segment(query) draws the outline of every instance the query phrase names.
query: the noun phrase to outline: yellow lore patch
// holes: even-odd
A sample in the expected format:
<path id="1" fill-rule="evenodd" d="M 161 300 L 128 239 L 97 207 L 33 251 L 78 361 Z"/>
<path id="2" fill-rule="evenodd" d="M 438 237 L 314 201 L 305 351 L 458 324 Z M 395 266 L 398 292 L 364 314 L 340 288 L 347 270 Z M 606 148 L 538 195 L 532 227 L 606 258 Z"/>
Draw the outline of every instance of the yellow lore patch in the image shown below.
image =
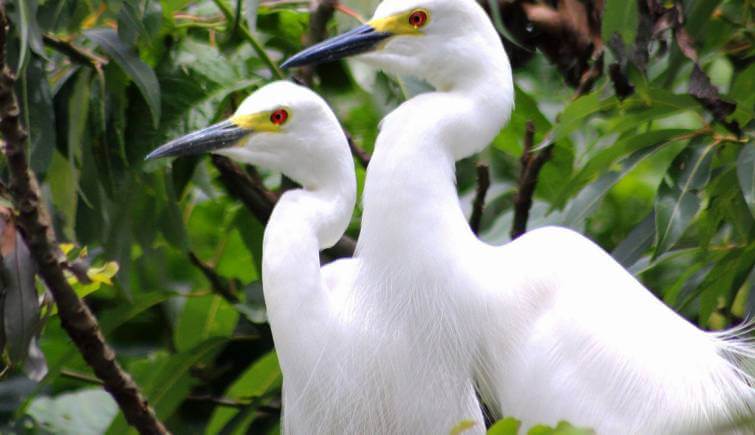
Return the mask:
<path id="1" fill-rule="evenodd" d="M 422 28 L 429 24 L 431 20 L 430 12 L 424 9 L 413 9 L 402 13 L 387 17 L 371 20 L 367 24 L 379 32 L 388 33 L 395 35 L 422 35 Z M 411 24 L 410 16 L 417 12 L 425 12 L 427 19 L 423 24 L 422 27 L 417 27 Z"/>
<path id="2" fill-rule="evenodd" d="M 270 112 L 263 112 L 252 114 L 237 114 L 230 118 L 230 122 L 242 129 L 258 132 L 279 132 L 283 126 L 274 124 L 271 119 L 272 111 Z"/>

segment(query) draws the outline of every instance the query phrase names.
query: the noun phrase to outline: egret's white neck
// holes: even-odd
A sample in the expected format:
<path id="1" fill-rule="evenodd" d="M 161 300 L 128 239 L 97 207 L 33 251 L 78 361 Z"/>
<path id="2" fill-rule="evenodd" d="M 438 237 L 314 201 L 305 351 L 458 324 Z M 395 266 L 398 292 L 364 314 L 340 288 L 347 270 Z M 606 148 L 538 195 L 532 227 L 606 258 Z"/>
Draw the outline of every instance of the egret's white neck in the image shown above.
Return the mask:
<path id="1" fill-rule="evenodd" d="M 336 148 L 325 171 L 321 173 L 316 184 L 304 184 L 303 188 L 286 192 L 275 206 L 265 231 L 263 246 L 263 284 L 268 312 L 271 317 L 271 324 L 290 311 L 292 304 L 319 300 L 320 272 L 319 251 L 334 245 L 344 233 L 352 216 L 356 193 L 356 182 L 351 157 L 344 139 L 343 147 Z"/>
<path id="2" fill-rule="evenodd" d="M 358 247 L 359 256 L 377 258 L 364 262 L 391 267 L 408 267 L 403 264 L 391 264 L 393 260 L 405 263 L 407 256 L 415 258 L 417 263 L 430 258 L 422 267 L 448 267 L 442 263 L 451 260 L 461 244 L 477 240 L 470 230 L 459 204 L 455 183 L 455 161 L 473 155 L 488 146 L 508 119 L 513 107 L 513 83 L 508 59 L 501 46 L 474 63 L 465 65 L 465 74 L 458 74 L 452 81 L 447 74 L 440 77 L 446 82 L 435 82 L 438 91 L 413 98 L 385 117 L 365 183 L 363 224 Z"/>
<path id="3" fill-rule="evenodd" d="M 332 247 L 342 236 L 350 223 L 356 198 L 356 182 L 351 158 L 347 150 L 341 155 L 329 157 L 327 168 L 322 168 L 322 176 L 317 178 L 315 182 L 304 184 L 302 188 L 289 191 L 282 196 L 274 209 L 266 230 L 266 234 L 290 234 L 286 242 L 291 246 L 269 246 L 270 249 L 296 251 L 297 242 L 295 235 L 301 233 L 311 234 L 317 242 L 317 251 Z"/>

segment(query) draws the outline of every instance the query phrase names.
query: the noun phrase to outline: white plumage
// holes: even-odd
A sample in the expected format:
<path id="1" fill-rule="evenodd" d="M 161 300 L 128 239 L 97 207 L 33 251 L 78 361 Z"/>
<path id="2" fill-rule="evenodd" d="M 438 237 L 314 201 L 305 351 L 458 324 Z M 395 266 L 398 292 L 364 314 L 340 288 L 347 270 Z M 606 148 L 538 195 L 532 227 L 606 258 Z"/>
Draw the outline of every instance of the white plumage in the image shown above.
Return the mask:
<path id="1" fill-rule="evenodd" d="M 369 24 L 379 33 L 390 34 L 360 59 L 390 72 L 416 76 L 435 86 L 436 91 L 409 100 L 384 119 L 366 180 L 362 232 L 359 239 L 355 285 L 346 307 L 358 319 L 370 319 L 366 329 L 375 335 L 365 353 L 347 356 L 355 366 L 377 359 L 380 383 L 365 377 L 362 391 L 391 394 L 362 397 L 343 391 L 349 402 L 387 413 L 384 418 L 398 426 L 361 426 L 377 432 L 444 433 L 462 418 L 478 422 L 473 431 L 484 432 L 481 415 L 475 411 L 472 385 L 476 386 L 498 416 L 512 416 L 524 420 L 526 426 L 563 420 L 597 429 L 598 433 L 710 433 L 751 415 L 755 396 L 751 378 L 739 368 L 741 360 L 751 361 L 755 353 L 751 342 L 738 338 L 737 332 L 713 334 L 700 331 L 661 303 L 603 250 L 579 234 L 560 228 L 541 228 L 501 248 L 482 244 L 471 232 L 461 211 L 454 184 L 454 162 L 486 148 L 514 108 L 510 65 L 495 30 L 479 6 L 473 0 L 385 0 Z M 293 57 L 291 65 L 317 61 L 347 44 L 342 36 Z M 429 16 L 427 24 L 415 34 L 395 22 L 422 10 Z M 394 414 L 384 402 L 395 403 Z"/>
<path id="2" fill-rule="evenodd" d="M 409 100 L 384 119 L 366 180 L 362 229 L 356 259 L 340 261 L 320 269 L 318 251 L 335 243 L 347 226 L 354 203 L 355 180 L 346 140 L 333 114 L 319 97 L 292 84 L 276 83 L 257 92 L 244 103 L 231 121 L 173 142 L 156 151 L 151 157 L 210 151 L 286 173 L 304 187 L 283 195 L 265 231 L 263 269 L 265 299 L 284 378 L 284 432 L 294 434 L 447 434 L 465 419 L 476 423 L 466 434 L 486 431 L 476 389 L 497 415 L 521 418 L 527 426 L 564 420 L 608 434 L 710 433 L 750 413 L 755 398 L 750 377 L 737 367 L 740 360 L 753 361 L 753 345 L 736 335 L 703 333 L 667 308 L 596 245 L 573 231 L 557 228 L 540 228 L 503 247 L 486 246 L 473 235 L 461 210 L 454 182 L 454 162 L 484 149 L 507 120 L 513 107 L 513 86 L 510 65 L 495 30 L 474 0 L 385 0 L 369 25 L 295 55 L 288 65 L 298 65 L 360 53 L 363 60 L 391 72 L 414 75 L 431 83 L 437 90 Z M 277 127 L 270 126 L 279 110 L 285 110 L 289 120 Z M 230 146 L 218 137 L 239 139 Z"/>

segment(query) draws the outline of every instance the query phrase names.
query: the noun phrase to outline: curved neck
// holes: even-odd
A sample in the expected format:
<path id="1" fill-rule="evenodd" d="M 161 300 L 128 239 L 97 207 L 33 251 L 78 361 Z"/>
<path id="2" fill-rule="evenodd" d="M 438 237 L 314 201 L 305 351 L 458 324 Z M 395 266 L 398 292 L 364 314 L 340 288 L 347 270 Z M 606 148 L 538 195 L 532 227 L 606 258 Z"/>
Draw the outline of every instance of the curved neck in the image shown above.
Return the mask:
<path id="1" fill-rule="evenodd" d="M 263 245 L 263 284 L 266 302 L 270 312 L 290 312 L 292 303 L 303 303 L 310 300 L 313 309 L 323 299 L 320 295 L 320 265 L 319 252 L 334 245 L 344 233 L 350 222 L 355 202 L 356 184 L 352 161 L 347 147 L 341 155 L 333 157 L 336 161 L 327 177 L 323 177 L 317 185 L 286 192 L 275 206 L 265 231 Z"/>
<path id="2" fill-rule="evenodd" d="M 498 58 L 490 57 L 469 71 L 476 71 L 474 75 L 461 77 L 444 90 L 418 96 L 406 102 L 385 118 L 376 145 L 376 150 L 369 167 L 365 186 L 363 223 L 358 248 L 360 256 L 381 257 L 370 263 L 385 266 L 392 261 L 404 262 L 407 256 L 443 261 L 442 256 L 452 256 L 458 251 L 458 243 L 466 243 L 475 238 L 470 230 L 459 204 L 455 183 L 455 161 L 467 157 L 484 149 L 493 140 L 509 117 L 513 104 L 513 84 L 507 58 L 501 47 Z M 402 256 L 394 256 L 394 252 L 401 252 Z"/>

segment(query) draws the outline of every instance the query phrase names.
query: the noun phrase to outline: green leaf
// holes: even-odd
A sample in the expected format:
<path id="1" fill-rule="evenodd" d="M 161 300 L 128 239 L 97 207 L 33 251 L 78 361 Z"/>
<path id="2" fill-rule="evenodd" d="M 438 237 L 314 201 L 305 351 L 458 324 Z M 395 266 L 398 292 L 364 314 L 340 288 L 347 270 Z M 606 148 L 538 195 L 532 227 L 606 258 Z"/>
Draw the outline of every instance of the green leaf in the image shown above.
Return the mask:
<path id="1" fill-rule="evenodd" d="M 2 226 L 2 280 L 5 288 L 3 321 L 8 355 L 12 363 L 20 365 L 26 360 L 30 344 L 37 333 L 37 329 L 39 322 L 40 307 L 35 282 L 35 264 L 23 239 L 11 222 L 5 221 Z"/>
<path id="2" fill-rule="evenodd" d="M 536 99 L 518 86 L 515 86 L 515 96 L 516 106 L 511 116 L 510 120 L 493 143 L 493 146 L 502 151 L 515 155 L 521 155 L 522 149 L 522 142 L 525 135 L 527 122 L 532 121 L 535 127 L 535 142 L 538 143 L 542 140 L 547 132 L 551 130 L 552 126 L 549 120 L 543 115 L 538 106 Z"/>
<path id="3" fill-rule="evenodd" d="M 150 367 L 151 376 L 149 381 L 142 384 L 142 390 L 159 418 L 165 421 L 169 418 L 189 393 L 196 382 L 189 371 L 196 365 L 210 360 L 218 353 L 227 342 L 226 338 L 212 338 L 187 351 L 176 354 Z M 109 435 L 134 433 L 134 429 L 130 429 L 122 413 L 119 413 L 106 432 Z"/>
<path id="4" fill-rule="evenodd" d="M 220 296 L 214 295 L 188 298 L 177 324 L 174 335 L 174 343 L 177 351 L 185 351 L 212 337 L 231 337 L 239 317 L 237 310 Z"/>
<path id="5" fill-rule="evenodd" d="M 237 379 L 224 393 L 224 397 L 236 400 L 250 400 L 261 397 L 281 387 L 282 377 L 275 352 L 271 352 L 259 359 L 242 374 Z M 206 430 L 207 434 L 219 433 L 231 420 L 239 414 L 240 410 L 226 407 L 217 407 L 211 417 Z M 250 413 L 245 422 L 236 426 L 236 430 L 244 434 L 254 418 L 254 414 Z"/>
<path id="6" fill-rule="evenodd" d="M 19 52 L 19 61 L 16 69 L 23 75 L 29 59 L 29 49 L 41 56 L 45 55 L 43 45 L 41 32 L 38 25 L 36 16 L 38 7 L 36 0 L 18 0 L 16 3 L 16 11 L 11 15 L 14 21 L 19 30 L 20 45 Z"/>
<path id="7" fill-rule="evenodd" d="M 77 75 L 73 87 L 71 96 L 67 103 L 68 123 L 67 139 L 68 155 L 68 160 L 71 165 L 77 165 L 81 163 L 84 146 L 84 142 L 91 139 L 87 129 L 91 91 L 91 73 L 89 69 L 81 69 Z"/>
<path id="8" fill-rule="evenodd" d="M 698 291 L 701 296 L 700 305 L 700 325 L 704 327 L 708 325 L 708 320 L 722 301 L 727 308 L 734 297 L 736 291 L 745 283 L 755 264 L 755 244 L 750 244 L 747 248 L 733 250 L 717 263 L 706 276 Z"/>
<path id="9" fill-rule="evenodd" d="M 614 259 L 627 269 L 635 264 L 643 255 L 647 251 L 652 247 L 655 239 L 655 216 L 653 212 L 630 232 L 626 239 L 621 242 L 611 254 Z"/>
<path id="10" fill-rule="evenodd" d="M 125 0 L 122 4 L 121 8 L 118 14 L 118 26 L 117 28 L 119 39 L 129 46 L 134 46 L 140 35 L 145 35 L 147 31 L 142 21 L 142 15 L 135 0 Z"/>
<path id="11" fill-rule="evenodd" d="M 76 220 L 76 210 L 78 197 L 77 192 L 78 179 L 79 175 L 73 164 L 64 158 L 56 151 L 53 156 L 48 172 L 48 178 L 56 181 L 50 184 L 50 189 L 52 202 L 55 207 L 60 213 L 63 220 L 63 233 L 68 240 L 75 240 L 73 226 Z"/>
<path id="12" fill-rule="evenodd" d="M 639 19 L 638 10 L 638 2 L 633 0 L 606 0 L 603 14 L 602 27 L 602 38 L 605 44 L 612 40 L 614 34 L 619 34 L 627 46 L 633 44 L 637 33 Z"/>
<path id="13" fill-rule="evenodd" d="M 674 144 L 661 143 L 638 150 L 623 162 L 621 169 L 617 172 L 610 172 L 604 175 L 581 191 L 568 205 L 563 220 L 563 225 L 576 229 L 580 229 L 584 223 L 585 219 L 591 215 L 597 208 L 601 201 L 610 190 L 627 174 L 633 170 L 641 163 L 654 156 L 666 146 L 672 147 L 678 145 Z"/>
<path id="14" fill-rule="evenodd" d="M 603 100 L 600 97 L 600 93 L 595 92 L 584 96 L 575 100 L 568 105 L 561 114 L 553 133 L 555 143 L 558 143 L 564 139 L 571 133 L 582 126 L 584 119 L 594 114 L 614 108 L 618 105 L 618 99 L 613 97 Z"/>
<path id="15" fill-rule="evenodd" d="M 563 203 L 587 183 L 598 175 L 611 170 L 613 164 L 619 159 L 631 156 L 632 154 L 645 149 L 655 149 L 669 142 L 673 142 L 677 138 L 690 133 L 690 130 L 676 129 L 653 131 L 637 135 L 628 135 L 619 140 L 615 144 L 597 152 L 571 180 L 565 185 L 560 201 Z"/>
<path id="16" fill-rule="evenodd" d="M 473 420 L 463 420 L 450 430 L 450 435 L 460 435 L 475 428 L 478 424 Z"/>
<path id="17" fill-rule="evenodd" d="M 655 204 L 656 222 L 656 247 L 654 258 L 665 252 L 675 244 L 680 238 L 700 209 L 701 203 L 697 193 L 710 179 L 711 171 L 712 154 L 715 144 L 705 145 L 699 141 L 694 142 L 678 157 L 672 165 L 672 171 L 673 185 L 662 184 Z"/>
<path id="18" fill-rule="evenodd" d="M 109 393 L 100 388 L 89 388 L 70 393 L 61 394 L 54 397 L 41 397 L 34 400 L 29 406 L 28 413 L 46 432 L 64 435 L 95 434 L 104 432 L 112 419 L 118 412 L 118 406 Z"/>
<path id="19" fill-rule="evenodd" d="M 486 435 L 518 435 L 521 427 L 521 422 L 515 419 L 511 418 L 506 418 L 498 421 L 489 428 Z"/>
<path id="20" fill-rule="evenodd" d="M 128 46 L 122 42 L 115 31 L 111 29 L 95 29 L 84 32 L 86 36 L 95 43 L 111 57 L 123 70 L 136 85 L 148 105 L 152 118 L 153 124 L 156 128 L 159 124 L 161 115 L 161 108 L 160 85 L 154 72 L 149 66 L 139 59 L 138 55 Z"/>
<path id="21" fill-rule="evenodd" d="M 737 160 L 737 173 L 741 190 L 752 215 L 755 217 L 755 145 L 751 142 L 744 146 Z"/>
<path id="22" fill-rule="evenodd" d="M 562 421 L 554 428 L 543 425 L 536 426 L 530 429 L 527 435 L 595 435 L 595 431 L 584 428 L 577 428 L 566 422 Z"/>
<path id="23" fill-rule="evenodd" d="M 41 59 L 35 56 L 31 56 L 25 75 L 21 77 L 22 85 L 24 89 L 23 110 L 28 117 L 30 148 L 30 157 L 29 161 L 32 168 L 38 174 L 45 173 L 51 162 L 53 152 L 56 146 L 55 114 L 50 86 L 45 74 L 44 65 Z"/>

